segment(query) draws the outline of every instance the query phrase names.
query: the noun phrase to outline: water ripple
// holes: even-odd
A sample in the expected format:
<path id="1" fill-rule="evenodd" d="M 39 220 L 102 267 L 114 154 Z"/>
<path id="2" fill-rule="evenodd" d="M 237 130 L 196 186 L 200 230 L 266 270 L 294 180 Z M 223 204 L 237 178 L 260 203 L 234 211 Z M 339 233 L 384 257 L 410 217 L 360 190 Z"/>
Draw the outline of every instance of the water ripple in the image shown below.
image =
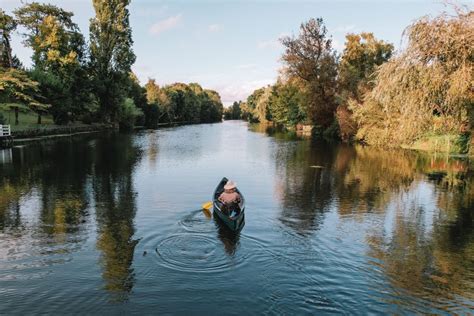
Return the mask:
<path id="1" fill-rule="evenodd" d="M 194 233 L 189 233 L 170 236 L 162 240 L 156 247 L 156 252 L 159 264 L 169 268 L 181 271 L 196 272 L 204 272 L 223 271 L 241 265 L 244 261 L 245 257 L 237 257 L 231 261 L 219 245 L 217 240 L 208 236 Z"/>

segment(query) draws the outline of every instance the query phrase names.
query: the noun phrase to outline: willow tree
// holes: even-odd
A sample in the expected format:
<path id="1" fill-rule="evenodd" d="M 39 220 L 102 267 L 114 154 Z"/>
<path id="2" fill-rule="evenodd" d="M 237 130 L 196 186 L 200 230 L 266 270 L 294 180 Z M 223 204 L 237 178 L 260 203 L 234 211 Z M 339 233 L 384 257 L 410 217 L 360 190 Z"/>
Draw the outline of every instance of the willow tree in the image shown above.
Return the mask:
<path id="1" fill-rule="evenodd" d="M 136 58 L 132 49 L 132 32 L 129 21 L 129 11 L 127 7 L 131 0 L 93 0 L 93 4 L 96 16 L 90 20 L 90 47 L 91 69 L 93 71 L 95 92 L 99 99 L 101 116 L 105 119 L 116 123 L 120 107 L 123 103 L 125 99 L 129 81 L 129 75 L 131 68 Z"/>
<path id="2" fill-rule="evenodd" d="M 294 76 L 302 80 L 305 84 L 305 91 L 307 95 L 307 117 L 315 124 L 325 129 L 333 123 L 336 106 L 336 91 L 337 61 L 336 54 L 332 47 L 332 39 L 328 36 L 326 28 L 321 17 L 317 19 L 311 19 L 307 22 L 300 25 L 300 32 L 298 36 L 285 37 L 281 40 L 286 49 L 282 58 L 286 66 L 285 70 L 290 76 Z"/>
<path id="3" fill-rule="evenodd" d="M 395 146 L 402 144 L 408 144 L 418 139 L 427 133 L 443 134 L 464 132 L 468 127 L 470 112 L 471 114 L 471 125 L 474 106 L 474 12 L 457 10 L 454 16 L 446 13 L 434 18 L 424 17 L 418 20 L 408 27 L 405 32 L 407 40 L 406 49 L 397 56 L 381 66 L 378 71 L 374 89 L 365 98 L 363 104 L 351 103 L 355 116 L 360 126 L 358 137 L 372 144 Z"/>

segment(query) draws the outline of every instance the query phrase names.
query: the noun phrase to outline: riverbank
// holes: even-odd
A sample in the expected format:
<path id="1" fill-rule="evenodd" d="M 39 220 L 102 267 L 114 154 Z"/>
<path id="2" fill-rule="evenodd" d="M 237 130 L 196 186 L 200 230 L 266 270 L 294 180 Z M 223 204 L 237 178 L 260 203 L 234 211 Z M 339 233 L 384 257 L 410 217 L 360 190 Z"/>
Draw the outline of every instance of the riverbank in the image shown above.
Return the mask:
<path id="1" fill-rule="evenodd" d="M 108 130 L 114 130 L 118 128 L 112 124 L 72 124 L 70 125 L 61 126 L 55 125 L 46 125 L 39 127 L 23 129 L 14 131 L 12 135 L 14 138 L 13 142 L 16 144 L 26 143 L 35 141 L 44 140 L 67 137 L 91 133 L 96 133 Z"/>
<path id="2" fill-rule="evenodd" d="M 438 153 L 443 153 L 451 155 L 459 155 L 474 156 L 474 139 L 471 132 L 457 135 L 452 134 L 442 135 L 427 135 L 421 138 L 412 144 L 408 145 L 403 145 L 402 148 L 410 149 L 414 150 Z"/>
<path id="3" fill-rule="evenodd" d="M 17 129 L 11 128 L 14 130 L 13 134 L 13 144 L 21 144 L 33 142 L 74 136 L 108 131 L 118 130 L 118 126 L 113 124 L 96 123 L 92 124 L 84 124 L 78 123 L 76 124 L 70 124 L 65 126 L 48 124 L 42 125 L 38 125 L 34 127 Z M 201 124 L 194 122 L 187 121 L 183 122 L 178 122 L 158 123 L 155 129 L 165 127 L 196 124 Z M 145 130 L 150 128 L 143 126 L 136 126 L 132 129 L 135 131 Z"/>

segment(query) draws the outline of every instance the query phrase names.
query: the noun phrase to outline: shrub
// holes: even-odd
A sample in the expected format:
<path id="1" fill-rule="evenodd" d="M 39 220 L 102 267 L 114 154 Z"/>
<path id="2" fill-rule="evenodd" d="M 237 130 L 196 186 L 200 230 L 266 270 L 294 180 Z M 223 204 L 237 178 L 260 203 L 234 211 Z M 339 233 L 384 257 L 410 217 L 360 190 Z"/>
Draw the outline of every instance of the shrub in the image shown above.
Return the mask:
<path id="1" fill-rule="evenodd" d="M 121 130 L 132 130 L 137 120 L 140 116 L 143 116 L 143 112 L 135 106 L 135 104 L 133 100 L 129 98 L 126 98 L 119 108 L 119 126 Z"/>

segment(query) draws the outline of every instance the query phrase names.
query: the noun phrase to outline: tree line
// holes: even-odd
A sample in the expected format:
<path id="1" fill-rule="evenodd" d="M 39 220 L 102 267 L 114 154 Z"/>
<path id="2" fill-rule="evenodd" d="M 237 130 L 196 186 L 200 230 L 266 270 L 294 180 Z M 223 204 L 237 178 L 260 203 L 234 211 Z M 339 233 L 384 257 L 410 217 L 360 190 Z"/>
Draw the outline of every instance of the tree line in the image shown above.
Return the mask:
<path id="1" fill-rule="evenodd" d="M 313 19 L 301 24 L 298 36 L 286 36 L 280 40 L 286 49 L 282 57 L 284 65 L 275 84 L 257 89 L 243 102 L 235 102 L 233 107 L 238 107 L 239 111 L 228 109 L 229 113 L 238 113 L 240 118 L 253 122 L 268 122 L 288 128 L 303 124 L 314 125 L 313 133 L 339 138 L 346 141 L 354 140 L 377 145 L 399 146 L 412 143 L 425 136 L 449 134 L 462 135 L 474 127 L 474 12 L 466 8 L 454 7 L 455 14 L 444 13 L 435 17 L 422 17 L 407 27 L 404 33 L 405 44 L 401 50 L 395 53 L 393 44 L 377 39 L 372 33 L 348 34 L 342 54 L 337 54 L 322 18 Z"/>
<path id="2" fill-rule="evenodd" d="M 135 124 L 156 127 L 159 123 L 174 122 L 213 122 L 221 120 L 223 109 L 219 94 L 211 90 L 206 90 L 194 82 L 188 85 L 180 83 L 159 87 L 152 78 L 145 86 L 141 86 L 137 78 L 130 69 L 136 58 L 133 49 L 132 31 L 130 26 L 128 6 L 131 0 L 92 0 L 95 15 L 90 21 L 89 29 L 90 39 L 87 44 L 77 24 L 72 20 L 74 14 L 54 5 L 35 2 L 25 4 L 14 11 L 12 17 L 0 9 L 0 105 L 3 110 L 15 110 L 17 124 L 19 111 L 32 111 L 36 113 L 40 125 L 42 115 L 51 114 L 55 124 L 65 124 L 78 121 L 86 123 L 98 122 L 115 124 L 125 129 L 131 129 Z M 23 43 L 33 51 L 31 68 L 26 69 L 12 51 L 11 38 L 19 30 L 21 25 Z"/>

